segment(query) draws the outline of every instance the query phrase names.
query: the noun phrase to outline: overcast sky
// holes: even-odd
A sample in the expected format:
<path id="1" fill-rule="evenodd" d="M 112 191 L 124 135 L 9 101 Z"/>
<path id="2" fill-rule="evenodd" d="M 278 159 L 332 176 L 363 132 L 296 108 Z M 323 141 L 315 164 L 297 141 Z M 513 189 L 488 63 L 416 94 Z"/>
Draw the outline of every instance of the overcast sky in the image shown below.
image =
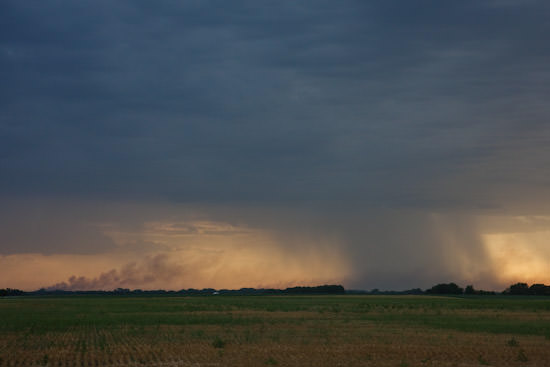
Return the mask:
<path id="1" fill-rule="evenodd" d="M 157 288 L 277 286 L 338 282 L 352 288 L 425 288 L 436 282 L 456 281 L 499 290 L 513 281 L 549 282 L 550 256 L 550 3 L 541 0 L 445 1 L 236 1 L 1 1 L 0 6 L 0 251 L 0 287 L 35 288 L 54 285 L 67 288 Z"/>

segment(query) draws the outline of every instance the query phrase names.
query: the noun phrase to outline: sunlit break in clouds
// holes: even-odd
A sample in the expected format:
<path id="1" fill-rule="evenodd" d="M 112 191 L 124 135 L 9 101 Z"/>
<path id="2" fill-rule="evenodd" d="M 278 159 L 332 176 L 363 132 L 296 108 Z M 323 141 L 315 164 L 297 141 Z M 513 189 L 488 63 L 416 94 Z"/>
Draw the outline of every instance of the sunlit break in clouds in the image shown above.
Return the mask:
<path id="1" fill-rule="evenodd" d="M 40 2 L 2 1 L 0 10 L 0 288 L 100 289 L 127 288 L 156 289 L 269 287 L 332 284 L 358 289 L 405 289 L 452 281 L 498 291 L 515 282 L 550 283 L 550 93 L 549 4 L 544 1 L 355 1 L 256 2 L 236 1 L 144 2 L 74 1 Z"/>

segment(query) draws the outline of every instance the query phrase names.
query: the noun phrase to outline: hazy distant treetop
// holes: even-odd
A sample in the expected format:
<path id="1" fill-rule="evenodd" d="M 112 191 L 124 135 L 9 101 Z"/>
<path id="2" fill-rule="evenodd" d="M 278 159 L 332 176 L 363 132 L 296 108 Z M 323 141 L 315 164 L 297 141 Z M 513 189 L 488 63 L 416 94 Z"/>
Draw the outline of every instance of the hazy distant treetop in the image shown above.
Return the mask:
<path id="1" fill-rule="evenodd" d="M 427 290 L 426 293 L 431 294 L 460 294 L 464 293 L 464 290 L 455 283 L 440 283 Z"/>

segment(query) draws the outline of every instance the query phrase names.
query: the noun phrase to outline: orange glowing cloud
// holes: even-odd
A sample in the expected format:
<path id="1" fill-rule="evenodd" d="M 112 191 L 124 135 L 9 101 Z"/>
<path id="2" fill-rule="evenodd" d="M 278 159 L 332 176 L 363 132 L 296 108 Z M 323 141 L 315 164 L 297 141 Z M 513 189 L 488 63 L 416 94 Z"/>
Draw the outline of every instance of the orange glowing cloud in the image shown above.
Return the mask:
<path id="1" fill-rule="evenodd" d="M 0 284 L 0 287 L 17 285 L 22 288 L 31 289 L 48 286 L 64 289 L 112 289 L 116 287 L 149 289 L 215 288 L 266 287 L 285 287 L 297 285 L 316 285 L 326 283 L 340 283 L 350 276 L 348 264 L 332 243 L 321 244 L 317 238 L 309 244 L 302 238 L 298 246 L 279 243 L 277 237 L 266 231 L 210 221 L 188 221 L 184 222 L 148 222 L 139 230 L 124 230 L 112 224 L 101 224 L 102 232 L 112 239 L 117 246 L 115 251 L 92 255 L 59 255 L 19 254 L 0 257 L 0 279 L 9 279 L 9 284 Z"/>
<path id="2" fill-rule="evenodd" d="M 501 233 L 487 234 L 483 236 L 488 253 L 495 269 L 496 274 L 504 284 L 508 285 L 515 282 L 540 283 L 550 284 L 550 231 L 537 231 L 533 232 Z"/>

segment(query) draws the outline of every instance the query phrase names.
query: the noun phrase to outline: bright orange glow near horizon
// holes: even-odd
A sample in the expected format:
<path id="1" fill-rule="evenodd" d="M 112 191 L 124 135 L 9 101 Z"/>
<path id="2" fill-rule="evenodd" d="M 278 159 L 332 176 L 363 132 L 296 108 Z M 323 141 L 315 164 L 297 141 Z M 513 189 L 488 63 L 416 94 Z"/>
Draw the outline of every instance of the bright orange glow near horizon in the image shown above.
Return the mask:
<path id="1" fill-rule="evenodd" d="M 550 284 L 550 249 L 548 245 L 550 244 L 550 231 L 537 231 L 535 232 L 500 233 L 488 234 L 483 236 L 490 260 L 491 260 L 495 269 L 495 274 L 502 283 L 509 285 L 518 282 L 524 282 L 529 284 L 540 283 Z"/>
<path id="2" fill-rule="evenodd" d="M 317 285 L 329 283 L 341 283 L 350 276 L 345 259 L 335 250 L 336 246 L 315 244 L 315 248 L 302 241 L 299 248 L 281 245 L 265 231 L 246 228 L 237 228 L 228 224 L 206 221 L 183 222 L 147 222 L 142 232 L 126 232 L 111 226 L 104 225 L 106 235 L 110 236 L 119 247 L 116 251 L 93 255 L 59 255 L 21 254 L 0 257 L 0 273 L 9 272 L 11 277 L 0 277 L 0 287 L 13 287 L 13 283 L 26 290 L 31 290 L 56 285 L 69 289 L 111 289 L 119 287 L 136 289 L 233 288 L 249 287 L 282 288 L 300 285 Z M 74 275 L 73 281 L 67 281 Z"/>
<path id="3" fill-rule="evenodd" d="M 112 289 L 120 287 L 133 289 L 236 288 L 248 287 L 281 288 L 300 285 L 341 284 L 354 286 L 359 276 L 369 276 L 375 283 L 384 279 L 371 276 L 381 269 L 390 276 L 410 264 L 403 258 L 400 266 L 382 265 L 374 269 L 375 262 L 367 263 L 353 257 L 357 249 L 347 247 L 336 237 L 332 238 L 324 233 L 283 233 L 256 227 L 204 219 L 183 220 L 152 220 L 143 222 L 138 226 L 125 226 L 110 222 L 99 222 L 91 224 L 115 246 L 109 250 L 90 254 L 53 254 L 23 253 L 0 256 L 0 288 L 8 287 L 29 290 L 54 286 L 66 289 Z M 431 260 L 439 261 L 447 275 L 434 274 L 432 283 L 414 283 L 411 288 L 432 286 L 436 282 L 455 281 L 461 285 L 472 284 L 478 289 L 501 290 L 515 282 L 540 283 L 550 284 L 550 231 L 545 231 L 547 217 L 493 217 L 479 223 L 482 252 L 464 251 L 465 239 L 475 239 L 475 231 L 469 237 L 456 237 L 457 231 L 450 224 L 452 220 L 438 220 L 433 224 L 440 233 L 438 241 L 445 250 Z M 370 256 L 367 251 L 361 256 Z M 511 231 L 498 231 L 504 228 Z"/>

